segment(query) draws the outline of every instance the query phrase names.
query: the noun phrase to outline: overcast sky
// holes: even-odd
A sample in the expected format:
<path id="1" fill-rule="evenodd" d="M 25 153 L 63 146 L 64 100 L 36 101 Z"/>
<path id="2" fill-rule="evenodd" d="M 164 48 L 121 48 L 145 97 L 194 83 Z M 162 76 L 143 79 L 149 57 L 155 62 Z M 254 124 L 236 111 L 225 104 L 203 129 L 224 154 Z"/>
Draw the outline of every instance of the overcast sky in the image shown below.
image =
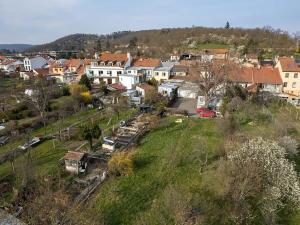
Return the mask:
<path id="1" fill-rule="evenodd" d="M 280 28 L 289 32 L 294 33 L 300 30 L 300 0 L 253 0 L 249 1 L 245 0 L 0 0 L 0 43 L 18 43 L 39 44 L 53 41 L 56 39 L 69 34 L 80 33 L 107 34 L 115 31 L 128 30 L 136 30 L 167 27 L 177 27 L 202 26 L 223 27 L 228 19 L 233 27 L 262 27 L 267 25 L 276 28 Z"/>

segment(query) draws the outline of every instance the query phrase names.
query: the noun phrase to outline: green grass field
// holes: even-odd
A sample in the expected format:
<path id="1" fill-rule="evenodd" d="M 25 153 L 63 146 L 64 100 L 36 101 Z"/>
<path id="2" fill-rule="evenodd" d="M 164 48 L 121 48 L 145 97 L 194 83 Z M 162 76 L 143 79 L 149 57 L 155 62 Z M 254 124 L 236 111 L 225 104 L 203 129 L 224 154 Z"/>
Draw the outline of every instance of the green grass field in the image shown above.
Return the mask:
<path id="1" fill-rule="evenodd" d="M 153 131 L 144 138 L 134 157 L 134 161 L 135 165 L 134 174 L 127 177 L 122 177 L 114 179 L 110 179 L 92 199 L 87 211 L 87 215 L 100 215 L 106 224 L 134 224 L 139 219 L 147 217 L 148 213 L 152 211 L 156 204 L 164 204 L 163 200 L 169 193 L 170 189 L 183 190 L 186 194 L 191 195 L 195 194 L 194 190 L 201 184 L 201 175 L 200 171 L 201 163 L 205 161 L 205 153 L 207 153 L 208 163 L 216 156 L 219 144 L 222 142 L 222 138 L 215 128 L 215 120 L 188 120 L 181 124 L 175 124 L 173 118 L 168 118 L 161 122 L 160 128 Z M 171 220 L 172 215 L 166 216 Z"/>

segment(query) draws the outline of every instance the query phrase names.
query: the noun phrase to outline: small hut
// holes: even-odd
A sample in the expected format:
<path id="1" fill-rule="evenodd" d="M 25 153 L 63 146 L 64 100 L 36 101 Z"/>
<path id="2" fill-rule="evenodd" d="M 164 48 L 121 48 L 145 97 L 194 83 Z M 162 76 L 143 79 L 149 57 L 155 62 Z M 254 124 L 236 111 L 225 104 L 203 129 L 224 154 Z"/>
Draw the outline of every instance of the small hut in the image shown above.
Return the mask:
<path id="1" fill-rule="evenodd" d="M 66 170 L 72 173 L 79 174 L 79 173 L 83 173 L 86 171 L 88 162 L 86 153 L 71 151 L 70 151 L 64 156 L 65 166 Z"/>

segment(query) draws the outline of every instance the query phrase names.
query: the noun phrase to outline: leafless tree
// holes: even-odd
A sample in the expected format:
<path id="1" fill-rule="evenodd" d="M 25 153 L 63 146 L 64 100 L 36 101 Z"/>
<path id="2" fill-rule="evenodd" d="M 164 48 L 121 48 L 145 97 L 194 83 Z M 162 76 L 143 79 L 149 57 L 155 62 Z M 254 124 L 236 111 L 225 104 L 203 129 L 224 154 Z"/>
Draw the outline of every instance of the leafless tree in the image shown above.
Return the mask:
<path id="1" fill-rule="evenodd" d="M 227 82 L 227 76 L 232 69 L 231 65 L 227 62 L 226 61 L 222 62 L 210 61 L 198 61 L 191 65 L 190 70 L 191 76 L 193 76 L 195 81 L 198 85 L 200 89 L 200 93 L 205 97 L 205 106 L 207 106 L 210 100 L 214 97 L 219 94 L 222 94 L 225 89 L 226 88 L 224 88 Z"/>
<path id="2" fill-rule="evenodd" d="M 39 78 L 33 82 L 31 88 L 32 86 L 32 92 L 31 96 L 26 97 L 31 104 L 38 112 L 41 118 L 43 124 L 44 130 L 44 136 L 47 133 L 45 128 L 46 126 L 48 109 L 49 107 L 49 103 L 52 89 L 51 88 L 51 83 L 47 81 L 48 80 L 41 78 Z"/>

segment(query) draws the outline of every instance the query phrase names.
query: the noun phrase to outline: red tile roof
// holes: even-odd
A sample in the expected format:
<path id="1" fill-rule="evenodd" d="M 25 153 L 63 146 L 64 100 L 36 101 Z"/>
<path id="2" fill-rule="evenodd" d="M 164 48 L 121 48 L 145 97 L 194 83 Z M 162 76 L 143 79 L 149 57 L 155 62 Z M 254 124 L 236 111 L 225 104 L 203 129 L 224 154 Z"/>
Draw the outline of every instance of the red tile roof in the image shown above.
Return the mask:
<path id="1" fill-rule="evenodd" d="M 132 65 L 135 67 L 157 67 L 161 65 L 161 61 L 160 59 L 150 58 L 138 58 L 134 60 Z"/>
<path id="2" fill-rule="evenodd" d="M 47 68 L 37 68 L 39 69 L 34 69 L 34 70 L 37 74 L 37 75 L 41 76 L 45 76 L 49 75 L 49 69 Z"/>
<path id="3" fill-rule="evenodd" d="M 69 153 L 68 151 L 64 157 L 65 160 L 72 160 L 79 161 L 84 157 L 85 153 L 72 151 L 69 151 Z"/>
<path id="4" fill-rule="evenodd" d="M 79 67 L 81 64 L 81 60 L 79 59 L 72 59 L 65 61 L 65 65 L 68 67 Z"/>
<path id="5" fill-rule="evenodd" d="M 282 71 L 287 72 L 300 72 L 300 68 L 296 63 L 294 59 L 289 57 L 283 57 L 279 58 L 279 61 L 281 65 L 282 69 Z"/>
<path id="6" fill-rule="evenodd" d="M 104 53 L 100 55 L 99 60 L 102 61 L 115 62 L 113 61 L 122 62 L 126 62 L 128 60 L 127 55 L 128 54 L 124 54 L 120 53 L 122 54 L 106 53 Z"/>
<path id="7" fill-rule="evenodd" d="M 124 86 L 120 83 L 116 83 L 109 85 L 109 86 L 116 90 L 121 91 L 126 90 L 126 87 Z"/>
<path id="8" fill-rule="evenodd" d="M 283 83 L 278 69 L 276 68 L 264 68 L 264 67 L 259 69 L 255 68 L 241 68 L 234 71 L 229 75 L 229 79 L 234 82 L 246 83 L 259 84 L 281 84 Z"/>
<path id="9" fill-rule="evenodd" d="M 136 86 L 146 91 L 152 91 L 156 89 L 155 87 L 146 83 L 143 83 Z"/>

